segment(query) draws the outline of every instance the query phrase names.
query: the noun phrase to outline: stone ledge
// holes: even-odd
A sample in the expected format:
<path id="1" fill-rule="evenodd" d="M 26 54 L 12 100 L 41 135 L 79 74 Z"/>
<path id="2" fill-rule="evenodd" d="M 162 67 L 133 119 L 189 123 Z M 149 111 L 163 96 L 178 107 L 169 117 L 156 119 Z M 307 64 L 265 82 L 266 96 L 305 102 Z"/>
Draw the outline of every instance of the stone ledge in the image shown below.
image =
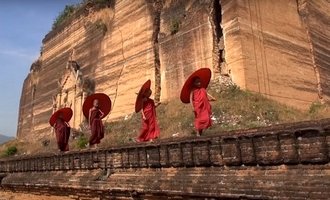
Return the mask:
<path id="1" fill-rule="evenodd" d="M 257 129 L 253 131 L 241 132 L 238 131 L 230 136 L 223 134 L 197 138 L 187 138 L 165 141 L 161 141 L 151 144 L 135 144 L 130 146 L 96 150 L 76 152 L 71 152 L 63 154 L 33 156 L 13 158 L 5 160 L 0 160 L 0 172 L 7 173 L 34 171 L 59 171 L 78 170 L 101 169 L 142 168 L 194 167 L 225 166 L 256 165 L 262 165 L 271 166 L 285 164 L 289 165 L 304 164 L 322 164 L 329 163 L 330 141 L 329 120 L 323 120 L 281 126 Z"/>
<path id="2" fill-rule="evenodd" d="M 329 196 L 330 192 L 328 189 L 330 185 L 330 164 L 314 166 L 299 165 L 295 166 L 251 167 L 237 167 L 185 168 L 149 169 L 130 169 L 114 170 L 110 176 L 101 182 L 99 177 L 104 173 L 100 170 L 56 172 L 30 172 L 10 174 L 2 180 L 2 184 L 3 190 L 16 191 L 24 191 L 28 190 L 34 193 L 55 195 L 62 194 L 67 196 L 75 194 L 86 195 L 90 198 L 103 197 L 110 194 L 118 196 L 124 196 L 128 194 L 137 196 L 153 195 L 186 197 L 182 199 L 193 199 L 193 197 L 226 198 L 275 199 L 291 198 L 300 199 L 308 198 L 311 199 L 321 199 Z"/>

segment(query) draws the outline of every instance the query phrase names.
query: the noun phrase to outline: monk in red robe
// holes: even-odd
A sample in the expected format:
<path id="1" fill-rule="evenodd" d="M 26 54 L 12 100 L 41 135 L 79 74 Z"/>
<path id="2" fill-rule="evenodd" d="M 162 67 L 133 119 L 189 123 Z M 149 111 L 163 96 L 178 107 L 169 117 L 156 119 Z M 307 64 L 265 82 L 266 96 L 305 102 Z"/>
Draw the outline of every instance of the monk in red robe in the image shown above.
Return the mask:
<path id="1" fill-rule="evenodd" d="M 99 108 L 99 103 L 98 99 L 95 99 L 93 102 L 93 106 L 89 111 L 89 123 L 91 132 L 91 136 L 89 140 L 89 143 L 90 147 L 97 147 L 101 140 L 104 136 L 104 127 L 102 122 L 102 118 L 104 115 L 104 114 Z"/>
<path id="2" fill-rule="evenodd" d="M 68 143 L 70 135 L 70 128 L 69 124 L 65 121 L 63 120 L 62 115 L 59 115 L 59 116 L 56 121 L 54 125 L 58 147 L 61 152 L 65 151 L 69 151 L 69 147 Z"/>
<path id="3" fill-rule="evenodd" d="M 143 121 L 142 122 L 142 127 L 141 132 L 138 138 L 137 139 L 138 142 L 144 142 L 151 141 L 151 142 L 159 137 L 160 131 L 159 127 L 157 123 L 156 115 L 156 111 L 155 108 L 161 104 L 159 104 L 155 105 L 154 101 L 150 97 L 152 93 L 150 89 L 145 92 L 143 99 L 142 116 Z"/>
<path id="4" fill-rule="evenodd" d="M 197 136 L 201 136 L 202 132 L 206 129 L 212 125 L 211 114 L 212 114 L 211 110 L 211 106 L 209 102 L 210 100 L 214 101 L 216 99 L 215 98 L 208 94 L 205 88 L 201 87 L 201 81 L 199 77 L 195 77 L 193 83 L 193 87 L 190 94 L 190 102 L 193 108 L 193 111 L 195 115 L 194 125 L 197 132 Z"/>

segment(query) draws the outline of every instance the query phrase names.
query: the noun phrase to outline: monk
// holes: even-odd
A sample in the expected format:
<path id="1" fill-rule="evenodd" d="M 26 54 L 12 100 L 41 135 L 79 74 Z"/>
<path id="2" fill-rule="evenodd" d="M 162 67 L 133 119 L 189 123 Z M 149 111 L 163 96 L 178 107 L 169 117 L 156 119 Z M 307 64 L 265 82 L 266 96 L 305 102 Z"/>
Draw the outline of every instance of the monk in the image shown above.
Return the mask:
<path id="1" fill-rule="evenodd" d="M 96 148 L 99 143 L 104 136 L 104 127 L 102 123 L 102 118 L 104 115 L 104 114 L 99 108 L 99 103 L 98 99 L 95 99 L 93 102 L 93 106 L 89 111 L 89 123 L 91 132 L 91 136 L 89 140 L 89 143 L 90 147 L 94 147 Z"/>
<path id="2" fill-rule="evenodd" d="M 156 114 L 156 110 L 154 109 L 160 105 L 160 103 L 156 105 L 155 105 L 154 101 L 150 97 L 152 93 L 153 92 L 149 89 L 144 93 L 143 98 L 143 105 L 141 113 L 142 113 L 142 120 L 143 118 L 141 132 L 138 138 L 137 139 L 138 142 L 146 142 L 150 141 L 151 142 L 159 137 L 160 131 L 159 127 L 157 123 Z"/>
<path id="3" fill-rule="evenodd" d="M 54 127 L 56 135 L 57 142 L 59 150 L 60 151 L 62 152 L 69 151 L 69 147 L 68 143 L 70 135 L 70 126 L 67 122 L 63 120 L 63 118 L 62 114 L 60 114 L 55 123 L 53 127 Z"/>
<path id="4" fill-rule="evenodd" d="M 195 117 L 194 124 L 197 134 L 197 136 L 201 136 L 201 135 L 203 131 L 204 130 L 208 128 L 212 125 L 211 116 L 212 112 L 211 111 L 211 106 L 209 102 L 211 99 L 211 101 L 215 101 L 216 99 L 209 94 L 207 92 L 205 88 L 201 87 L 201 81 L 199 77 L 195 77 L 193 80 L 193 87 L 190 93 L 190 102 L 192 106 Z"/>

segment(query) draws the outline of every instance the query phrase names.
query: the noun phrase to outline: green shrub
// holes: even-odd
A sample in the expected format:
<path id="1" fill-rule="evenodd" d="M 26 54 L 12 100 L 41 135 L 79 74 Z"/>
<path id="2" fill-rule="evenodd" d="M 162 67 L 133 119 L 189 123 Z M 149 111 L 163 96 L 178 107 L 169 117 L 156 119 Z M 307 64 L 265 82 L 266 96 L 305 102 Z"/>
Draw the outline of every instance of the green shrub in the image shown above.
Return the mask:
<path id="1" fill-rule="evenodd" d="M 57 28 L 57 27 L 71 16 L 75 11 L 77 7 L 78 6 L 72 5 L 66 5 L 63 11 L 60 12 L 60 13 L 54 21 L 52 27 L 53 29 Z"/>
<path id="2" fill-rule="evenodd" d="M 96 28 L 97 29 L 101 31 L 102 31 L 103 35 L 104 36 L 107 31 L 107 27 L 105 23 L 101 20 L 97 20 L 94 24 Z"/>
<path id="3" fill-rule="evenodd" d="M 10 156 L 16 154 L 17 153 L 17 149 L 16 146 L 11 146 L 7 148 L 5 152 L 6 157 L 7 156 Z"/>
<path id="4" fill-rule="evenodd" d="M 99 7 L 104 7 L 109 6 L 112 2 L 112 0 L 93 0 L 93 1 L 95 4 L 101 6 Z"/>
<path id="5" fill-rule="evenodd" d="M 77 145 L 79 149 L 87 148 L 86 147 L 88 143 L 88 139 L 83 135 L 80 135 L 77 141 Z"/>
<path id="6" fill-rule="evenodd" d="M 96 9 L 100 9 L 108 7 L 114 7 L 115 1 L 113 0 L 83 0 L 82 2 L 75 5 L 66 5 L 63 11 L 61 11 L 54 21 L 52 27 L 52 29 L 56 29 L 59 26 L 65 21 L 72 16 L 75 12 L 88 4 L 90 4 Z M 103 33 L 104 35 L 107 30 L 107 28 L 104 23 L 103 25 L 102 23 L 100 24 L 96 24 L 100 27 L 98 28 L 103 31 Z"/>
<path id="7" fill-rule="evenodd" d="M 85 4 L 90 3 L 104 5 L 108 4 L 113 0 L 83 0 L 84 1 L 81 3 Z"/>
<path id="8" fill-rule="evenodd" d="M 324 105 L 320 103 L 322 102 L 313 102 L 310 107 L 309 109 L 309 113 L 311 114 L 315 114 L 317 113 L 324 108 Z"/>

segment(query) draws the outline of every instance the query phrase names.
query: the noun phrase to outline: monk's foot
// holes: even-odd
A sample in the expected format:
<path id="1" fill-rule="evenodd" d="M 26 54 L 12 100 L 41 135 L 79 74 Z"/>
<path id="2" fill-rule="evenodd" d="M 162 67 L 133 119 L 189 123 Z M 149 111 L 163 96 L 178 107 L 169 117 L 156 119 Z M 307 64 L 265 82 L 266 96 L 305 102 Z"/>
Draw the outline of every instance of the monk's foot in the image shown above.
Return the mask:
<path id="1" fill-rule="evenodd" d="M 148 141 L 151 143 L 155 141 L 152 139 Z"/>
<path id="2" fill-rule="evenodd" d="M 199 137 L 202 135 L 203 130 L 199 130 L 196 132 L 196 136 Z"/>
<path id="3" fill-rule="evenodd" d="M 197 131 L 196 134 L 197 138 L 198 137 L 202 136 L 202 131 Z"/>

